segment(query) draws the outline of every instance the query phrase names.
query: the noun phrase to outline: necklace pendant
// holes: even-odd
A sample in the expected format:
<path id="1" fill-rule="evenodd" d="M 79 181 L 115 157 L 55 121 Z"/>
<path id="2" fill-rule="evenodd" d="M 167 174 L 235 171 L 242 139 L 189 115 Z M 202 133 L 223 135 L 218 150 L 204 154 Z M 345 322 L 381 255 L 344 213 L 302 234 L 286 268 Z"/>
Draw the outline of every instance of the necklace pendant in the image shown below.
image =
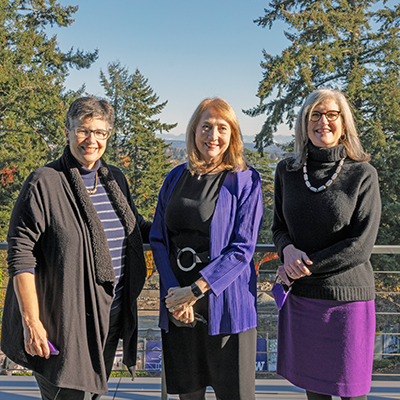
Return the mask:
<path id="1" fill-rule="evenodd" d="M 98 170 L 97 170 L 95 175 L 95 179 L 94 188 L 90 190 L 88 189 L 87 188 L 87 192 L 89 195 L 94 194 L 97 192 L 97 186 L 98 174 Z"/>

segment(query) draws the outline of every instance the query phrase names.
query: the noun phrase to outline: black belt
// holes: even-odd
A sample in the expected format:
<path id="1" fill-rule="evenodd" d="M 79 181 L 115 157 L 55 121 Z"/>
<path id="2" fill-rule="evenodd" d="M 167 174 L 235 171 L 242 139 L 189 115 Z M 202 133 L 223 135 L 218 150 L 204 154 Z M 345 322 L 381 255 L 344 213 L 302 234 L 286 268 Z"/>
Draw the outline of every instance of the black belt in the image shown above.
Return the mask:
<path id="1" fill-rule="evenodd" d="M 191 271 L 197 264 L 202 263 L 208 263 L 209 261 L 209 251 L 198 253 L 193 249 L 189 247 L 185 247 L 181 249 L 171 243 L 171 245 L 172 249 L 176 256 L 178 266 L 182 271 L 187 272 Z M 191 266 L 187 267 L 183 267 L 180 261 L 181 255 L 186 252 L 188 252 L 192 253 L 192 257 L 193 261 Z"/>

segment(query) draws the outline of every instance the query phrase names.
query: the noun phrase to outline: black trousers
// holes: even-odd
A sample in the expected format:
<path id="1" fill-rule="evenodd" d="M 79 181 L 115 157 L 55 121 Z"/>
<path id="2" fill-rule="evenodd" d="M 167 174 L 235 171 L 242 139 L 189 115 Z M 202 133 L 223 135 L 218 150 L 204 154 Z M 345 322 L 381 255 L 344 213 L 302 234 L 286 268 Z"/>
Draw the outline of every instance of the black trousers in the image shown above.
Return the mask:
<path id="1" fill-rule="evenodd" d="M 163 351 L 166 378 L 167 392 L 171 394 L 179 394 L 183 400 L 202 399 L 207 386 L 212 386 L 218 400 L 255 400 L 255 375 L 256 341 L 257 333 L 255 328 L 235 334 L 208 335 L 208 326 L 198 322 L 194 328 L 178 327 L 170 322 L 168 334 L 162 329 Z"/>
<path id="2" fill-rule="evenodd" d="M 34 375 L 38 384 L 41 394 L 43 400 L 98 400 L 102 396 L 99 394 L 93 394 L 89 392 L 66 388 L 62 388 L 52 384 L 40 374 L 34 373 Z M 104 357 L 107 379 L 108 379 L 111 373 L 114 359 L 122 329 L 122 312 L 119 313 L 110 317 L 110 322 L 109 331 L 103 353 Z"/>

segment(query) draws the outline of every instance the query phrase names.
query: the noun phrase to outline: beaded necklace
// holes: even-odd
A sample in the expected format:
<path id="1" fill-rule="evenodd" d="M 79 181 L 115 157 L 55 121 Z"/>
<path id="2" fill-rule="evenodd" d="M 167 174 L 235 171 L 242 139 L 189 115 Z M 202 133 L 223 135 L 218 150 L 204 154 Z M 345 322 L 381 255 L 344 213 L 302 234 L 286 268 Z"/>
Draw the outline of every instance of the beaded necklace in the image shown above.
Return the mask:
<path id="1" fill-rule="evenodd" d="M 334 173 L 329 180 L 318 188 L 313 187 L 310 183 L 308 179 L 307 168 L 307 164 L 308 152 L 306 155 L 306 160 L 303 167 L 304 180 L 307 187 L 312 191 L 316 193 L 324 190 L 331 185 L 338 175 L 341 170 L 344 163 L 345 157 L 340 160 L 339 164 Z"/>

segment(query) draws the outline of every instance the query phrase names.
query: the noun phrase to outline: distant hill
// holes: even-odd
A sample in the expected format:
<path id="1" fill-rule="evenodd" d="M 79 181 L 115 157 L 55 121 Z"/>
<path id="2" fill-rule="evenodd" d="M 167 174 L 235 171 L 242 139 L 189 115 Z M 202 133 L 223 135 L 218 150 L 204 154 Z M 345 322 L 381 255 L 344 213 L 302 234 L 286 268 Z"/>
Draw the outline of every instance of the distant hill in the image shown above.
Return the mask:
<path id="1" fill-rule="evenodd" d="M 157 137 L 164 139 L 166 143 L 171 144 L 171 146 L 177 149 L 184 150 L 186 147 L 185 134 L 175 135 L 168 133 L 163 134 L 157 134 Z M 281 148 L 280 148 L 274 144 L 263 149 L 272 156 L 270 157 L 277 159 L 281 159 L 283 153 Z M 255 137 L 243 135 L 244 147 L 252 151 L 256 151 L 253 141 Z M 274 137 L 274 142 L 278 144 L 286 143 L 292 140 L 292 136 L 276 135 Z"/>
<path id="2" fill-rule="evenodd" d="M 172 141 L 185 141 L 185 134 L 174 135 L 169 133 L 165 133 L 163 134 L 157 134 L 156 136 L 163 139 L 167 142 L 169 143 Z M 294 137 L 290 136 L 276 134 L 275 136 L 274 134 L 274 141 L 279 144 L 286 143 L 292 140 L 293 138 Z M 243 138 L 244 142 L 248 144 L 252 144 L 254 140 L 254 136 L 248 136 L 244 135 Z"/>
<path id="3" fill-rule="evenodd" d="M 276 134 L 278 135 L 274 135 L 274 141 L 277 143 L 282 144 L 287 143 L 293 140 L 294 139 L 294 135 L 286 136 L 288 135 L 282 135 Z"/>
<path id="4" fill-rule="evenodd" d="M 269 153 L 271 157 L 277 160 L 282 159 L 283 150 L 274 144 L 270 146 L 269 146 L 264 149 L 266 153 Z M 186 142 L 182 140 L 170 140 L 166 138 L 163 138 L 167 144 L 171 144 L 171 148 L 173 148 L 181 150 L 186 150 Z M 245 148 L 246 148 L 252 151 L 255 151 L 254 143 L 244 143 Z"/>

